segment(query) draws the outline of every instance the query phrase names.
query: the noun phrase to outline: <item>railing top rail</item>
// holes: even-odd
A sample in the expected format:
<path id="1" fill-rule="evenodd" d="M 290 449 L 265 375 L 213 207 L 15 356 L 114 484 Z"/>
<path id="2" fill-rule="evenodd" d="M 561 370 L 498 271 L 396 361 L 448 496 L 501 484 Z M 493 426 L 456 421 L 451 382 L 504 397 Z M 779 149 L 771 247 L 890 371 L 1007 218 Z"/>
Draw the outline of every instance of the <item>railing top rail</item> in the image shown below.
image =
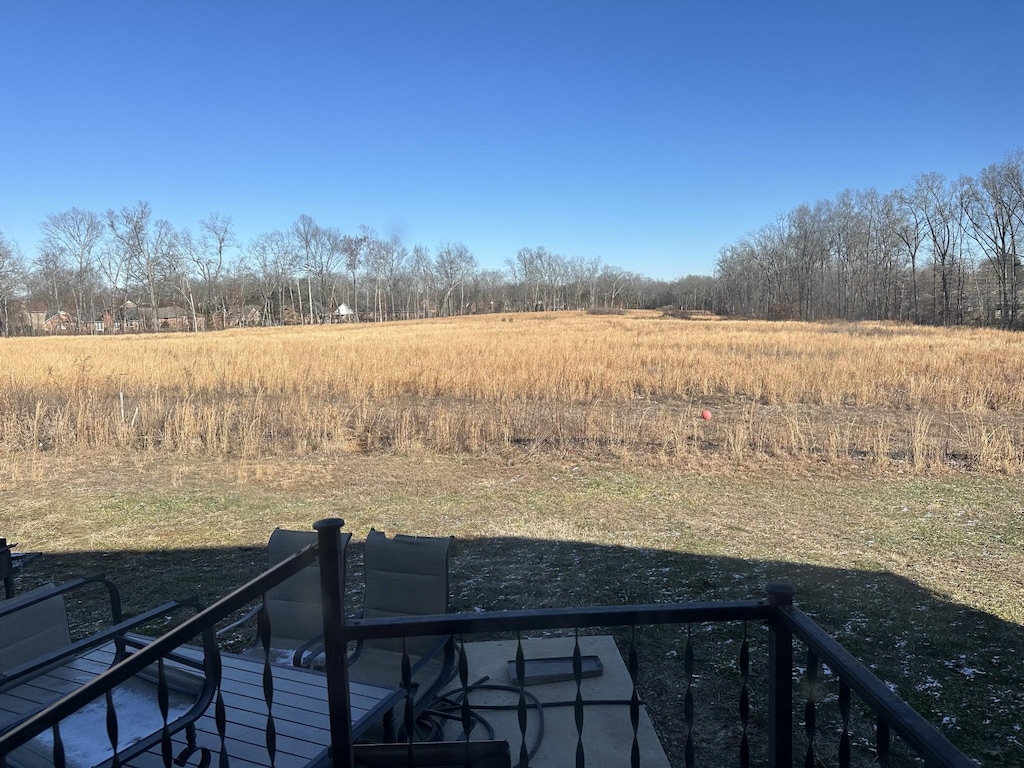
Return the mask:
<path id="1" fill-rule="evenodd" d="M 765 600 L 584 607 L 502 611 L 377 619 L 351 619 L 346 624 L 346 637 L 352 640 L 361 640 L 400 637 L 471 634 L 493 632 L 511 632 L 522 630 L 565 629 L 611 626 L 740 621 L 745 620 L 758 621 L 770 619 L 775 608 Z"/>
<path id="2" fill-rule="evenodd" d="M 929 768 L 975 768 L 976 764 L 961 752 L 915 710 L 892 691 L 873 673 L 829 635 L 806 614 L 792 605 L 779 606 L 779 619 L 787 624 L 794 636 L 799 639 L 847 685 L 912 748 L 924 758 Z"/>

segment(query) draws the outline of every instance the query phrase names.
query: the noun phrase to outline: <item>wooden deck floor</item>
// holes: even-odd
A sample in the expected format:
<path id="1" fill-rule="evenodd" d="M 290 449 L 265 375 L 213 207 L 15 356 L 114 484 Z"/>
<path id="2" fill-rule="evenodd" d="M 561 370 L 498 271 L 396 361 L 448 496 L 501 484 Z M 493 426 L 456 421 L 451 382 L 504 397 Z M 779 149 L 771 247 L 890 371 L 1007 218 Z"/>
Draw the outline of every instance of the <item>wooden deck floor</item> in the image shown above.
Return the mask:
<path id="1" fill-rule="evenodd" d="M 320 755 L 330 743 L 326 680 L 322 674 L 300 669 L 273 666 L 274 692 L 272 709 L 276 734 L 276 754 L 273 764 L 279 768 L 301 768 Z M 259 661 L 230 654 L 222 654 L 222 689 L 227 717 L 225 746 L 231 765 L 240 768 L 256 768 L 272 765 L 266 744 L 267 711 L 262 684 L 263 664 Z M 106 669 L 113 658 L 113 648 L 108 646 L 90 653 L 3 694 L 0 698 L 0 722 L 25 714 L 55 700 Z M 381 718 L 401 697 L 401 690 L 351 683 L 352 728 L 357 736 Z M 212 707 L 196 722 L 197 745 L 212 750 L 216 765 L 221 748 Z M 106 735 L 100 725 L 98 733 L 87 734 L 91 741 L 81 760 L 76 760 L 73 740 L 65 736 L 69 768 L 90 768 L 93 763 L 84 755 L 94 755 L 96 746 L 105 744 Z M 128 732 L 145 714 L 147 723 L 152 723 L 156 705 L 154 692 L 151 711 L 118 712 L 122 732 Z M 126 762 L 132 768 L 164 768 L 157 748 Z M 184 732 L 175 735 L 176 750 L 185 747 Z M 180 650 L 198 658 L 201 652 L 187 647 Z M 198 758 L 194 756 L 189 762 L 194 765 Z M 155 729 L 147 724 L 147 734 Z"/>

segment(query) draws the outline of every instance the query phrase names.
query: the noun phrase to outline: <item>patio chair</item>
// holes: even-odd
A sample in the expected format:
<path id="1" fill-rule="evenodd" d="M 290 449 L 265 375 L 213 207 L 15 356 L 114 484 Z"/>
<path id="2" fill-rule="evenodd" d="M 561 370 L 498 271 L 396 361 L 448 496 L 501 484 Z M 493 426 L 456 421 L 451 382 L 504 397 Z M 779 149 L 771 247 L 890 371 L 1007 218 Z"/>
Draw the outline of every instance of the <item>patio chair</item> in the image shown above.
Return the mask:
<path id="1" fill-rule="evenodd" d="M 255 617 L 257 621 L 257 631 L 250 647 L 241 652 L 242 656 L 264 659 L 264 650 L 259 638 L 263 627 L 269 622 L 271 663 L 289 666 L 310 666 L 317 651 L 311 650 L 323 635 L 323 620 L 319 561 L 315 562 L 266 592 L 261 603 L 240 619 L 217 631 L 218 638 L 242 626 Z M 313 531 L 295 531 L 277 528 L 272 533 L 268 543 L 268 565 L 272 568 L 288 557 L 317 542 L 317 533 Z M 341 534 L 347 539 L 351 534 Z"/>
<path id="2" fill-rule="evenodd" d="M 8 671 L 21 666 L 30 661 L 71 645 L 72 641 L 65 601 L 51 582 L 16 598 L 12 598 L 3 606 L 4 610 L 0 615 L 0 684 L 4 680 Z"/>
<path id="3" fill-rule="evenodd" d="M 370 530 L 364 550 L 365 574 L 364 605 L 361 618 L 368 619 L 443 614 L 448 610 L 448 566 L 452 537 L 425 537 L 397 535 L 390 539 L 381 531 Z M 455 667 L 454 639 L 448 636 L 379 639 L 359 643 L 349 658 L 349 677 L 354 680 L 381 685 L 400 685 L 402 681 L 402 653 L 408 653 L 410 662 L 411 690 L 414 717 L 419 715 L 432 701 L 443 685 L 452 677 Z M 412 724 L 406 724 L 404 729 L 407 733 Z"/>
<path id="4" fill-rule="evenodd" d="M 86 577 L 78 577 L 59 585 L 47 584 L 0 603 L 0 691 L 22 677 L 35 674 L 71 655 L 109 641 L 115 642 L 114 664 L 125 655 L 126 631 L 183 606 L 195 606 L 192 602 L 171 601 L 127 620 L 123 619 L 119 589 L 101 573 Z M 74 641 L 69 624 L 65 596 L 92 586 L 101 586 L 106 589 L 110 615 L 110 627 Z"/>
<path id="5" fill-rule="evenodd" d="M 50 583 L 0 604 L 0 735 L 8 733 L 87 683 L 92 683 L 143 643 L 141 637 L 128 634 L 130 630 L 185 606 L 199 608 L 191 601 L 170 601 L 129 619 L 122 619 L 119 592 L 114 584 L 100 574 L 55 586 Z M 162 675 L 170 706 L 167 726 L 169 733 L 186 730 L 186 749 L 195 749 L 194 721 L 210 705 L 216 685 L 209 662 L 214 645 L 212 631 L 203 635 L 204 659 L 197 660 L 172 653 L 165 656 Z M 125 754 L 134 754 L 160 741 L 163 722 L 159 712 L 160 669 L 153 664 L 116 686 L 112 691 L 120 725 L 119 749 Z M 101 698 L 72 713 L 61 722 L 69 765 L 90 763 L 97 752 L 94 734 L 107 731 L 106 701 Z M 85 637 L 73 640 L 64 596 L 90 585 L 103 585 L 109 597 L 112 626 Z M 49 730 L 2 757 L 12 768 L 52 765 L 52 735 Z M 97 765 L 107 760 L 96 757 Z"/>

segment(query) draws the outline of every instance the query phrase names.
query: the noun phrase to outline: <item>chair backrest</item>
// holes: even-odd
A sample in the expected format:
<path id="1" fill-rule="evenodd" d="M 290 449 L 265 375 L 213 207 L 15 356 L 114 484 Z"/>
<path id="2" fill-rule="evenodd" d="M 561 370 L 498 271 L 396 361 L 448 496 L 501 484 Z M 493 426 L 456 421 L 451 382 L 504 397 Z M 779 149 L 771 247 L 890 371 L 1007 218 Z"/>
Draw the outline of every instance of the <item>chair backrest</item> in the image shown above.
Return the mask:
<path id="1" fill-rule="evenodd" d="M 287 649 L 295 648 L 323 634 L 323 621 L 321 603 L 321 589 L 319 561 L 315 562 L 269 590 L 264 597 L 264 609 L 271 628 L 271 647 Z M 313 531 L 294 531 L 277 528 L 273 531 L 268 544 L 268 561 L 271 568 L 285 559 L 317 541 L 317 533 Z"/>
<path id="2" fill-rule="evenodd" d="M 53 584 L 48 584 L 10 599 L 3 604 L 4 615 L 0 616 L 0 673 L 65 647 L 72 642 L 68 622 L 66 605 L 63 597 L 59 594 L 23 607 L 18 607 L 36 600 L 41 596 L 56 589 Z"/>
<path id="3" fill-rule="evenodd" d="M 423 615 L 444 614 L 448 609 L 448 566 L 452 537 L 426 537 L 397 535 L 390 539 L 382 532 L 371 530 L 367 538 L 364 554 L 365 568 L 365 583 L 363 617 L 368 619 Z M 410 654 L 426 653 L 437 645 L 437 638 L 409 638 L 407 648 Z M 401 652 L 402 638 L 368 641 L 366 646 Z"/>

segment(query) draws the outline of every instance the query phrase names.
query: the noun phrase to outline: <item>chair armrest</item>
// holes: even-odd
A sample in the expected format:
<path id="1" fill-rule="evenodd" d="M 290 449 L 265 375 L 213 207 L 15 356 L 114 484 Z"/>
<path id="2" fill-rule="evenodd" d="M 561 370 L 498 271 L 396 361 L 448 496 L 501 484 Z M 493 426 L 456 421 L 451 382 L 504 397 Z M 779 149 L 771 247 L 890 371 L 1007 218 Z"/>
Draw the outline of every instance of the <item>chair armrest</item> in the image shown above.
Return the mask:
<path id="1" fill-rule="evenodd" d="M 78 589 L 95 584 L 102 584 L 107 590 L 111 613 L 111 621 L 114 626 L 121 623 L 123 619 L 119 590 L 102 572 L 87 576 L 73 578 L 59 585 L 34 590 L 0 604 L 0 617 L 14 613 L 25 608 L 55 597 L 64 595 Z"/>
<path id="2" fill-rule="evenodd" d="M 88 649 L 113 640 L 117 641 L 119 646 L 115 659 L 115 664 L 123 656 L 124 634 L 127 630 L 146 623 L 161 615 L 182 607 L 201 608 L 193 599 L 182 601 L 170 601 L 87 637 L 74 642 L 63 648 L 40 657 L 0 674 L 0 686 L 4 686 L 13 681 L 44 669 L 67 657 L 76 655 Z"/>
<path id="3" fill-rule="evenodd" d="M 292 665 L 297 667 L 310 668 L 314 660 L 324 653 L 325 648 L 323 636 L 321 635 L 305 643 L 294 651 L 292 658 Z M 348 664 L 351 665 L 362 650 L 362 641 L 359 641 L 356 647 L 348 657 Z M 362 611 L 351 616 L 347 616 L 346 619 L 357 619 L 362 617 Z M 308 660 L 306 657 L 308 653 Z"/>
<path id="4" fill-rule="evenodd" d="M 315 659 L 321 655 L 324 651 L 324 644 L 322 636 L 318 636 L 298 647 L 292 654 L 292 665 L 296 667 L 311 668 Z M 308 653 L 308 661 L 306 658 Z"/>
<path id="5" fill-rule="evenodd" d="M 257 616 L 263 608 L 262 603 L 251 608 L 244 616 L 228 625 L 216 631 L 216 637 L 220 637 L 228 632 L 236 629 Z"/>
<path id="6" fill-rule="evenodd" d="M 441 677 L 447 677 L 454 668 L 455 661 L 454 644 L 454 638 L 450 635 L 439 637 L 437 642 L 428 652 L 423 654 L 411 667 L 411 675 L 415 675 L 422 667 L 430 661 L 436 658 L 443 652 Z"/>

